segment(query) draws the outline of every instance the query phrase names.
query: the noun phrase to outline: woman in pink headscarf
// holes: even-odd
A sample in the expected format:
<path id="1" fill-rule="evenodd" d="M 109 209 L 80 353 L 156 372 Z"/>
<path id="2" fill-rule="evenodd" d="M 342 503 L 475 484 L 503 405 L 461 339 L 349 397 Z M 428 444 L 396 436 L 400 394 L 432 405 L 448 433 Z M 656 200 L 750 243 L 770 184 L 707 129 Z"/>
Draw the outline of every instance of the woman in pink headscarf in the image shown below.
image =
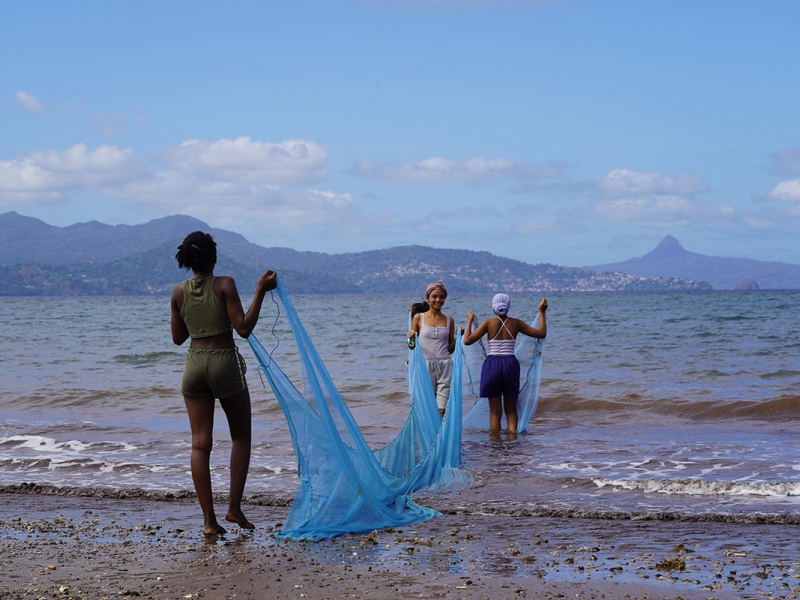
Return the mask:
<path id="1" fill-rule="evenodd" d="M 548 307 L 547 300 L 543 298 L 539 305 L 539 328 L 533 328 L 520 319 L 509 317 L 510 299 L 506 293 L 495 294 L 491 305 L 496 317 L 483 321 L 473 333 L 472 328 L 475 316 L 473 312 L 467 312 L 467 324 L 464 340 L 464 345 L 472 345 L 484 335 L 488 335 L 488 355 L 482 366 L 480 388 L 480 396 L 488 399 L 490 410 L 490 431 L 499 432 L 504 409 L 506 415 L 508 432 L 516 432 L 518 423 L 517 404 L 520 388 L 520 365 L 514 353 L 516 336 L 520 333 L 537 338 L 545 338 L 547 331 L 545 313 Z"/>
<path id="2" fill-rule="evenodd" d="M 414 304 L 411 308 L 412 318 L 411 329 L 407 334 L 409 339 L 417 338 L 426 361 L 440 414 L 444 416 L 449 395 L 452 370 L 452 354 L 455 348 L 455 327 L 453 318 L 445 316 L 441 311 L 447 296 L 447 290 L 442 282 L 437 281 L 429 284 L 426 289 L 424 302 Z"/>

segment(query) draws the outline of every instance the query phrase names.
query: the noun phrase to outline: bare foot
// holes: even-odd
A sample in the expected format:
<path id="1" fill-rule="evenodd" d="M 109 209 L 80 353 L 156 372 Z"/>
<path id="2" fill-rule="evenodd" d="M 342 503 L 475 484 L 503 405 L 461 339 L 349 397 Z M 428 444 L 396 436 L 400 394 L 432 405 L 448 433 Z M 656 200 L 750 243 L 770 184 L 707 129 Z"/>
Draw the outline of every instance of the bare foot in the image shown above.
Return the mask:
<path id="1" fill-rule="evenodd" d="M 207 525 L 204 530 L 204 536 L 209 537 L 219 535 L 223 535 L 227 532 L 225 528 L 216 523 L 212 523 L 214 524 Z"/>
<path id="2" fill-rule="evenodd" d="M 255 527 L 245 516 L 241 510 L 236 511 L 229 511 L 226 515 L 225 519 L 230 522 L 236 523 L 243 529 L 255 529 Z"/>

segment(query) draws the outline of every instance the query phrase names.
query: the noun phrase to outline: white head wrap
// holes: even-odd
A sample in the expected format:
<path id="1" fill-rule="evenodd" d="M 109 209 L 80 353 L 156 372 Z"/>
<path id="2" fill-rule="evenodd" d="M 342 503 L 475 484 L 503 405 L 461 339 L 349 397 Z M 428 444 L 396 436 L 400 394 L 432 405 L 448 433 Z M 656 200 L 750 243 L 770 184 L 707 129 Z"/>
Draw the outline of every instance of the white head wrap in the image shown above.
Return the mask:
<path id="1" fill-rule="evenodd" d="M 510 307 L 510 299 L 508 295 L 503 293 L 499 293 L 494 296 L 492 302 L 492 308 L 495 313 L 499 315 L 503 316 L 507 315 Z"/>

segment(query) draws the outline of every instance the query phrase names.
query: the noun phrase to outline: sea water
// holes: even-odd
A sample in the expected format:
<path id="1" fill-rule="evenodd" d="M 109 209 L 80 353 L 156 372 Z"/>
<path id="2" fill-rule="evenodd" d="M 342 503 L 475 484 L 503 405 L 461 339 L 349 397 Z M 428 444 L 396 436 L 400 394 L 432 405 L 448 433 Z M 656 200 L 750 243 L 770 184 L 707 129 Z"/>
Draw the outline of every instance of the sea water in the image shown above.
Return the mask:
<path id="1" fill-rule="evenodd" d="M 573 294 L 549 296 L 548 333 L 539 409 L 526 434 L 492 439 L 486 431 L 464 430 L 463 465 L 475 473 L 475 484 L 466 489 L 421 496 L 431 506 L 469 512 L 533 515 L 800 523 L 800 292 L 712 292 L 687 294 Z M 34 483 L 83 488 L 122 488 L 136 492 L 192 490 L 189 463 L 191 437 L 179 387 L 186 348 L 171 343 L 168 297 L 157 297 L 0 298 L 0 486 Z M 407 309 L 416 296 L 368 295 L 292 296 L 299 314 L 368 441 L 376 447 L 393 439 L 410 409 L 405 376 Z M 297 486 L 297 467 L 286 422 L 270 390 L 264 389 L 248 344 L 238 341 L 247 363 L 254 418 L 253 457 L 246 491 L 289 501 Z M 255 335 L 297 382 L 299 365 L 288 326 L 267 295 Z M 223 411 L 217 409 L 212 474 L 215 490 L 226 492 L 230 444 Z M 464 326 L 468 309 L 487 319 L 492 294 L 449 297 L 443 310 Z M 540 295 L 513 295 L 511 315 L 532 321 Z M 475 400 L 464 377 L 465 414 Z"/>

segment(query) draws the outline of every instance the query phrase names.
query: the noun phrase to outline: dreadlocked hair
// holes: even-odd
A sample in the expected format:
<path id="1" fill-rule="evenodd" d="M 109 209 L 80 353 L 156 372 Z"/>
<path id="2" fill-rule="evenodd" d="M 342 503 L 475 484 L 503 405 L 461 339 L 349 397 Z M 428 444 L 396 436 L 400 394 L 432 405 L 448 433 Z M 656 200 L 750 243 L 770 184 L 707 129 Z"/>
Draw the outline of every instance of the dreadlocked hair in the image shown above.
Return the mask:
<path id="1" fill-rule="evenodd" d="M 175 257 L 180 268 L 190 269 L 194 271 L 206 271 L 212 268 L 217 262 L 217 255 L 216 244 L 211 235 L 200 231 L 194 231 L 187 236 L 179 247 Z"/>

